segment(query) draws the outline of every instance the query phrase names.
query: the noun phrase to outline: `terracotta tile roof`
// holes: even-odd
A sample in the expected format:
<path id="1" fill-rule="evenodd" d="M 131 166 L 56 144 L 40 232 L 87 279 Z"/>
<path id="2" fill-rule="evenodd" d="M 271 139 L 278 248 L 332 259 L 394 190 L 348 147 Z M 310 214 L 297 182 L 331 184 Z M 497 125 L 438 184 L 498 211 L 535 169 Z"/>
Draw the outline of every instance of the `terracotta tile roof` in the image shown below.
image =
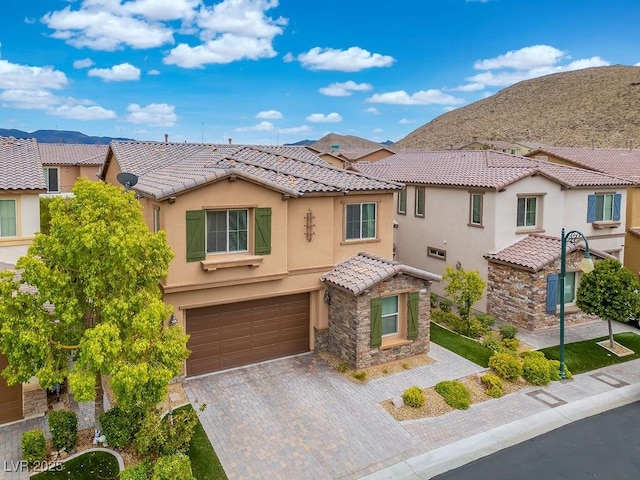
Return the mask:
<path id="1" fill-rule="evenodd" d="M 487 260 L 510 265 L 521 269 L 536 272 L 561 258 L 561 238 L 535 234 L 530 234 L 505 248 L 495 253 L 488 253 L 484 255 Z M 580 250 L 584 251 L 585 247 L 583 242 L 573 243 L 567 241 L 567 253 Z M 590 254 L 603 258 L 616 258 L 611 255 L 597 249 L 590 248 Z"/>
<path id="2" fill-rule="evenodd" d="M 109 146 L 105 145 L 72 144 L 50 143 L 39 143 L 38 147 L 41 159 L 43 165 L 101 165 L 104 163 Z"/>
<path id="3" fill-rule="evenodd" d="M 355 161 L 360 159 L 368 155 L 382 150 L 386 150 L 391 154 L 395 153 L 394 151 L 386 147 L 373 147 L 369 148 L 363 148 L 345 149 L 341 149 L 336 152 L 342 157 L 350 161 Z"/>
<path id="4" fill-rule="evenodd" d="M 398 262 L 379 257 L 363 252 L 335 266 L 335 268 L 321 276 L 321 281 L 330 283 L 349 291 L 355 295 L 358 295 L 377 284 L 398 274 L 402 273 L 429 281 L 441 281 L 441 276 L 422 270 L 402 264 Z"/>
<path id="5" fill-rule="evenodd" d="M 46 185 L 42 166 L 37 146 L 37 142 L 33 139 L 16 139 L 12 137 L 0 137 L 0 190 L 41 190 L 46 191 Z"/>
<path id="6" fill-rule="evenodd" d="M 640 149 L 608 148 L 585 148 L 542 146 L 541 147 L 527 154 L 527 156 L 533 157 L 546 154 L 555 156 L 572 162 L 582 167 L 634 181 L 640 181 Z"/>
<path id="7" fill-rule="evenodd" d="M 380 178 L 412 184 L 484 188 L 499 190 L 522 179 L 536 174 L 545 176 L 568 188 L 577 188 L 595 186 L 632 186 L 633 182 L 607 174 L 554 164 L 540 160 L 489 150 L 447 150 L 445 151 L 409 151 L 401 152 L 370 164 L 356 164 L 353 168 L 364 173 Z"/>
<path id="8" fill-rule="evenodd" d="M 137 175 L 139 180 L 134 190 L 157 199 L 162 199 L 213 181 L 235 175 L 264 185 L 290 195 L 295 196 L 318 192 L 346 193 L 350 191 L 374 191 L 397 190 L 404 188 L 401 184 L 372 178 L 366 175 L 333 167 L 303 147 L 271 147 L 265 146 L 185 144 L 113 141 L 110 147 L 122 170 Z"/>

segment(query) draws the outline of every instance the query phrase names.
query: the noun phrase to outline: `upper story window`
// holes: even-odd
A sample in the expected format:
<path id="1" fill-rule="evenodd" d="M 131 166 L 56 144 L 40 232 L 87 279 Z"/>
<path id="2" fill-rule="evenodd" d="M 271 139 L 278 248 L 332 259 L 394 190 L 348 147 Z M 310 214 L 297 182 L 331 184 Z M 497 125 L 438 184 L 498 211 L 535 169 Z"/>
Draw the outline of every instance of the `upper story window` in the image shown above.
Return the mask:
<path id="1" fill-rule="evenodd" d="M 470 193 L 469 224 L 473 226 L 482 226 L 483 222 L 483 195 L 480 193 Z"/>
<path id="2" fill-rule="evenodd" d="M 415 216 L 421 217 L 425 217 L 425 188 L 416 187 L 415 192 Z"/>
<path id="3" fill-rule="evenodd" d="M 248 251 L 248 210 L 244 209 L 234 210 L 208 211 L 206 214 L 207 221 L 206 236 L 207 253 L 242 252 Z"/>
<path id="4" fill-rule="evenodd" d="M 397 200 L 397 213 L 402 215 L 406 214 L 406 188 L 405 190 L 399 191 L 397 195 L 398 195 Z"/>
<path id="5" fill-rule="evenodd" d="M 44 167 L 44 175 L 46 183 L 47 188 L 47 192 L 52 193 L 59 193 L 59 171 L 58 167 Z"/>
<path id="6" fill-rule="evenodd" d="M 346 225 L 345 232 L 345 240 L 370 239 L 376 238 L 376 203 L 362 203 L 360 204 L 347 204 L 345 211 L 345 221 Z"/>
<path id="7" fill-rule="evenodd" d="M 588 195 L 588 206 L 587 221 L 588 223 L 599 222 L 616 222 L 620 221 L 621 213 L 621 194 L 613 193 L 601 193 L 601 194 Z"/>
<path id="8" fill-rule="evenodd" d="M 525 228 L 536 227 L 537 223 L 538 197 L 534 196 L 524 196 L 517 199 L 517 227 Z"/>
<path id="9" fill-rule="evenodd" d="M 12 199 L 7 199 L 5 200 L 0 200 L 0 237 L 13 237 L 17 235 L 16 201 Z"/>

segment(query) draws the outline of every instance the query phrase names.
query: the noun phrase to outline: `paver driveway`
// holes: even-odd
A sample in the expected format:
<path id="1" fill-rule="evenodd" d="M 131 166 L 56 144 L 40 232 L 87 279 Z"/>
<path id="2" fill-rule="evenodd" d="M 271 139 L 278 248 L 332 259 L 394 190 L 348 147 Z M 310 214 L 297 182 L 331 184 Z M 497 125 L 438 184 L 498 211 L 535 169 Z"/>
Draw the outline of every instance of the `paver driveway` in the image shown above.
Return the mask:
<path id="1" fill-rule="evenodd" d="M 188 380 L 183 386 L 194 407 L 204 402 L 208 406 L 200 415 L 201 421 L 230 479 L 330 479 L 357 478 L 423 452 L 422 440 L 388 415 L 378 402 L 400 394 L 410 385 L 431 386 L 441 380 L 458 378 L 483 369 L 433 344 L 429 355 L 435 363 L 360 384 L 353 383 L 335 371 L 316 355 L 310 354 Z"/>

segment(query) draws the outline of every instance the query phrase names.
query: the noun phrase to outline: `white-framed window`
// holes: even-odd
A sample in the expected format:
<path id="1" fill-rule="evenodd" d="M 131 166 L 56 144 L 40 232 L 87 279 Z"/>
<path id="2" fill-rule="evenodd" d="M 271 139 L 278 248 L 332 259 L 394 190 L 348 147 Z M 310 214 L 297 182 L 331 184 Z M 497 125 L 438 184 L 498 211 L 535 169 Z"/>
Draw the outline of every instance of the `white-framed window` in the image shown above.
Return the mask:
<path id="1" fill-rule="evenodd" d="M 609 193 L 605 194 L 595 194 L 595 221 L 612 221 L 614 217 L 614 193 Z"/>
<path id="2" fill-rule="evenodd" d="M 391 335 L 397 335 L 399 332 L 399 297 L 395 295 L 382 298 L 382 321 L 381 325 L 382 331 L 382 336 Z"/>
<path id="3" fill-rule="evenodd" d="M 345 205 L 345 240 L 371 239 L 376 238 L 376 226 L 377 206 L 375 202 L 370 203 L 350 204 Z"/>
<path id="4" fill-rule="evenodd" d="M 47 188 L 47 192 L 52 193 L 59 193 L 59 167 L 44 167 L 43 169 Z"/>
<path id="5" fill-rule="evenodd" d="M 397 195 L 397 213 L 400 214 L 405 215 L 406 213 L 406 206 L 407 200 L 406 189 L 399 191 Z"/>
<path id="6" fill-rule="evenodd" d="M 483 195 L 480 193 L 470 193 L 470 200 L 469 225 L 482 226 L 483 222 Z"/>
<path id="7" fill-rule="evenodd" d="M 429 246 L 427 249 L 427 256 L 437 258 L 442 260 L 446 260 L 446 251 L 444 250 Z"/>
<path id="8" fill-rule="evenodd" d="M 206 211 L 206 253 L 248 252 L 248 209 L 235 209 L 233 210 Z"/>
<path id="9" fill-rule="evenodd" d="M 415 187 L 415 216 L 420 217 L 425 217 L 425 188 L 421 187 Z"/>
<path id="10" fill-rule="evenodd" d="M 570 305 L 575 304 L 577 288 L 579 277 L 578 272 L 566 272 L 565 277 L 564 294 L 563 296 L 565 305 L 570 304 Z M 560 305 L 561 299 L 561 294 L 559 286 L 559 282 L 558 285 L 556 299 L 556 305 Z"/>
<path id="11" fill-rule="evenodd" d="M 534 196 L 524 196 L 517 199 L 517 227 L 528 228 L 537 226 L 537 219 L 538 197 Z"/>
<path id="12" fill-rule="evenodd" d="M 17 223 L 16 204 L 16 200 L 12 199 L 2 199 L 0 202 L 0 237 L 13 237 L 17 236 Z"/>

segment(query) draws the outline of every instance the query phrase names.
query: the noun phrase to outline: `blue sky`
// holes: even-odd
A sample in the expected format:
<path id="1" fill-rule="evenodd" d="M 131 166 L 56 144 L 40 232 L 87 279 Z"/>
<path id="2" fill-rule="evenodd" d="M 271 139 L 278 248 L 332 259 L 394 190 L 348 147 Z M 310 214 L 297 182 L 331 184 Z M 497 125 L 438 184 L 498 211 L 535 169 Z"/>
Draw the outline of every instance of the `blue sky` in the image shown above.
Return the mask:
<path id="1" fill-rule="evenodd" d="M 608 64 L 640 65 L 640 2 L 633 0 L 144 0 L 23 0 L 4 7 L 0 20 L 0 128 L 77 130 L 90 135 L 122 136 L 143 140 L 163 140 L 166 132 L 171 141 L 256 143 L 273 145 L 318 138 L 330 132 L 359 136 L 377 141 L 396 141 L 442 113 L 486 97 L 518 81 L 555 72 Z"/>

